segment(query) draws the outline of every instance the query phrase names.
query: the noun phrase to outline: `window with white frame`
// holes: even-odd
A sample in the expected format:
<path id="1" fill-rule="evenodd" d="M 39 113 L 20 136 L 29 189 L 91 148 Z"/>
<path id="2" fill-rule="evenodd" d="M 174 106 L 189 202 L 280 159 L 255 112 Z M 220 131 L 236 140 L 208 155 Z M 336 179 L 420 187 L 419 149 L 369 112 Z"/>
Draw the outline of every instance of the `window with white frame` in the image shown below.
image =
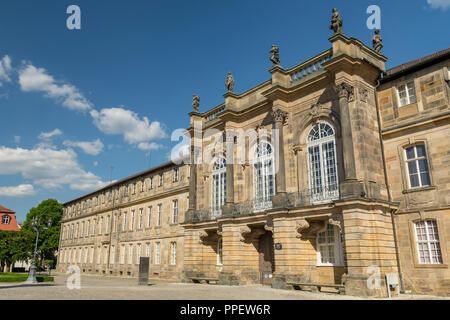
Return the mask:
<path id="1" fill-rule="evenodd" d="M 152 214 L 152 206 L 149 206 L 148 209 L 147 225 L 147 227 L 150 227 L 151 226 Z"/>
<path id="2" fill-rule="evenodd" d="M 91 247 L 91 248 L 90 263 L 93 264 L 94 262 L 94 247 Z"/>
<path id="3" fill-rule="evenodd" d="M 217 158 L 214 162 L 212 169 L 212 191 L 211 193 L 212 197 L 211 202 L 212 200 L 212 211 L 213 217 L 221 216 L 221 207 L 225 204 L 226 198 L 226 160 L 223 158 Z"/>
<path id="4" fill-rule="evenodd" d="M 129 252 L 128 259 L 128 264 L 132 264 L 133 262 L 133 246 L 131 243 L 129 246 L 129 250 L 128 254 Z"/>
<path id="5" fill-rule="evenodd" d="M 173 173 L 173 182 L 177 182 L 179 179 L 179 168 L 174 168 Z"/>
<path id="6" fill-rule="evenodd" d="M 111 221 L 111 217 L 109 214 L 107 217 L 107 222 L 106 229 L 105 233 L 108 234 L 109 234 L 111 223 L 110 225 Z"/>
<path id="7" fill-rule="evenodd" d="M 85 226 L 85 222 L 84 221 L 81 223 L 80 234 L 80 238 L 83 237 L 84 230 Z"/>
<path id="8" fill-rule="evenodd" d="M 159 176 L 159 186 L 163 186 L 164 180 L 164 175 L 162 172 Z"/>
<path id="9" fill-rule="evenodd" d="M 99 265 L 101 262 L 101 252 L 102 250 L 101 249 L 103 248 L 99 247 L 97 249 L 97 264 Z"/>
<path id="10" fill-rule="evenodd" d="M 74 226 L 72 223 L 71 228 L 71 239 L 74 239 Z"/>
<path id="11" fill-rule="evenodd" d="M 89 236 L 90 232 L 90 222 L 88 219 L 86 226 L 86 237 Z"/>
<path id="12" fill-rule="evenodd" d="M 78 264 L 81 264 L 82 254 L 82 248 L 80 247 L 78 251 L 79 251 L 78 260 Z"/>
<path id="13" fill-rule="evenodd" d="M 161 251 L 160 253 L 161 246 L 160 242 L 156 242 L 155 245 L 155 264 L 159 265 L 160 263 L 160 255 Z"/>
<path id="14" fill-rule="evenodd" d="M 178 223 L 178 200 L 173 200 L 173 222 L 174 224 Z"/>
<path id="15" fill-rule="evenodd" d="M 142 247 L 140 243 L 137 245 L 137 260 L 136 264 L 139 264 L 140 263 L 141 251 L 141 247 Z"/>
<path id="16" fill-rule="evenodd" d="M 135 210 L 132 210 L 130 225 L 130 230 L 133 230 L 134 228 L 135 214 Z"/>
<path id="17" fill-rule="evenodd" d="M 99 230 L 98 234 L 100 235 L 102 234 L 103 226 L 103 217 L 101 217 L 100 220 L 99 226 Z"/>
<path id="18" fill-rule="evenodd" d="M 74 238 L 76 238 L 74 239 L 78 238 L 78 234 L 79 224 L 78 222 L 76 225 Z"/>
<path id="19" fill-rule="evenodd" d="M 104 250 L 104 264 L 105 266 L 108 262 L 108 258 L 107 260 L 108 257 L 107 248 L 105 245 Z"/>
<path id="20" fill-rule="evenodd" d="M 2 218 L 2 224 L 10 224 L 11 218 L 9 215 L 3 215 Z"/>
<path id="21" fill-rule="evenodd" d="M 153 189 L 154 187 L 154 177 L 153 175 L 150 179 L 150 182 L 149 189 Z"/>
<path id="22" fill-rule="evenodd" d="M 217 265 L 222 265 L 223 263 L 223 254 L 222 252 L 223 248 L 223 244 L 222 237 L 220 237 L 217 243 Z"/>
<path id="23" fill-rule="evenodd" d="M 131 185 L 132 191 L 133 196 L 136 192 L 136 184 L 133 184 Z"/>
<path id="24" fill-rule="evenodd" d="M 274 160 L 274 154 L 272 146 L 266 142 L 260 142 L 256 150 L 254 166 L 254 208 L 255 212 L 262 211 L 272 208 L 271 198 L 275 193 L 275 183 Z"/>
<path id="25" fill-rule="evenodd" d="M 94 236 L 96 235 L 96 231 L 97 223 L 96 219 L 93 220 L 92 231 L 92 235 Z"/>
<path id="26" fill-rule="evenodd" d="M 325 266 L 339 266 L 343 265 L 342 246 L 341 248 L 340 232 L 338 227 L 330 224 L 328 224 L 325 230 L 318 233 L 317 238 L 317 247 L 318 261 L 318 265 Z"/>
<path id="27" fill-rule="evenodd" d="M 158 204 L 158 226 L 161 226 L 162 224 L 162 204 Z"/>
<path id="28" fill-rule="evenodd" d="M 120 259 L 120 264 L 124 264 L 125 260 L 125 245 L 123 245 L 121 246 Z"/>
<path id="29" fill-rule="evenodd" d="M 84 250 L 84 264 L 87 264 L 88 252 L 88 247 L 85 247 Z"/>
<path id="30" fill-rule="evenodd" d="M 110 264 L 114 264 L 115 260 L 115 246 L 112 246 L 111 248 L 110 263 Z"/>
<path id="31" fill-rule="evenodd" d="M 172 265 L 176 265 L 176 257 L 177 243 L 175 242 L 171 242 L 171 259 L 170 264 Z"/>
<path id="32" fill-rule="evenodd" d="M 399 105 L 400 107 L 411 104 L 417 102 L 414 83 L 412 80 L 411 82 L 401 85 L 397 87 L 397 91 L 399 100 Z"/>
<path id="33" fill-rule="evenodd" d="M 316 203 L 327 202 L 331 200 L 335 200 L 339 198 L 338 172 L 337 170 L 335 133 L 332 127 L 326 123 L 318 123 L 312 127 L 307 139 L 309 181 L 309 185 L 311 197 L 311 202 Z"/>
<path id="34" fill-rule="evenodd" d="M 122 231 L 126 231 L 127 223 L 127 212 L 124 212 L 123 218 L 123 222 Z"/>
<path id="35" fill-rule="evenodd" d="M 430 185 L 430 178 L 428 164 L 426 149 L 424 144 L 419 144 L 405 148 L 405 153 L 406 163 L 409 185 L 410 188 L 414 188 L 428 186 Z"/>
<path id="36" fill-rule="evenodd" d="M 442 264 L 442 256 L 439 239 L 437 224 L 436 220 L 426 220 L 422 221 L 418 221 L 414 223 L 415 227 L 416 238 L 418 257 L 420 264 Z"/>
<path id="37" fill-rule="evenodd" d="M 138 225 L 138 229 L 141 229 L 143 224 L 143 208 L 140 208 L 139 211 L 140 212 L 139 215 Z"/>
<path id="38" fill-rule="evenodd" d="M 145 252 L 147 258 L 148 256 L 150 259 L 150 243 L 146 243 L 146 254 Z"/>

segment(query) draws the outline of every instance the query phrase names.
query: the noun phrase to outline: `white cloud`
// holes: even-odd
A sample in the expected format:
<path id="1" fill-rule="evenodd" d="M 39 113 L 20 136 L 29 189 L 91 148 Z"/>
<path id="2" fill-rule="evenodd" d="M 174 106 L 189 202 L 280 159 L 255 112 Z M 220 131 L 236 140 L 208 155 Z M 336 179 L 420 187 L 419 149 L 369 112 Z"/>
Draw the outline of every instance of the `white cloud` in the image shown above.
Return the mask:
<path id="1" fill-rule="evenodd" d="M 37 68 L 30 64 L 19 70 L 19 81 L 21 88 L 21 90 L 26 92 L 37 91 L 44 92 L 47 97 L 54 99 L 59 102 L 65 107 L 72 110 L 89 110 L 92 108 L 90 103 L 79 91 L 75 86 L 65 83 L 58 84 L 52 76 L 48 74 L 44 68 Z"/>
<path id="2" fill-rule="evenodd" d="M 96 166 L 98 166 L 98 161 L 94 161 L 93 165 Z"/>
<path id="3" fill-rule="evenodd" d="M 21 140 L 21 136 L 14 136 L 14 143 L 18 144 L 18 142 L 19 144 Z"/>
<path id="4" fill-rule="evenodd" d="M 22 185 L 14 186 L 0 187 L 0 196 L 9 197 L 21 197 L 32 196 L 36 194 L 33 185 L 29 184 L 20 184 Z"/>
<path id="5" fill-rule="evenodd" d="M 88 141 L 85 142 L 81 141 L 69 141 L 67 140 L 63 142 L 63 145 L 70 147 L 78 147 L 83 150 L 86 154 L 95 155 L 96 155 L 100 154 L 103 150 L 104 146 L 100 139 L 96 139 L 96 140 L 90 142 Z"/>
<path id="6" fill-rule="evenodd" d="M 450 6 L 450 0 L 427 0 L 427 3 L 434 9 L 438 9 L 440 8 L 444 10 L 448 9 Z"/>
<path id="7" fill-rule="evenodd" d="M 163 145 L 155 143 L 156 142 L 147 143 L 149 142 L 142 142 L 138 144 L 138 148 L 141 150 L 146 151 L 157 150 L 163 148 Z"/>
<path id="8" fill-rule="evenodd" d="M 2 81 L 5 82 L 11 82 L 9 75 L 12 70 L 11 64 L 11 60 L 9 56 L 7 55 L 6 55 L 1 59 L 0 60 L 0 88 L 2 85 Z"/>
<path id="9" fill-rule="evenodd" d="M 142 142 L 147 142 L 150 140 L 159 139 L 167 137 L 159 121 L 155 121 L 150 123 L 147 117 L 140 119 L 138 114 L 130 110 L 119 108 L 111 108 L 107 109 L 103 109 L 99 112 L 95 110 L 90 111 L 93 118 L 95 126 L 104 133 L 109 134 L 122 134 L 125 141 L 131 144 L 136 144 Z"/>
<path id="10" fill-rule="evenodd" d="M 64 185 L 68 185 L 73 190 L 78 190 L 89 191 L 103 187 L 106 183 L 102 182 L 100 178 L 93 173 L 84 171 L 78 163 L 76 153 L 72 150 L 55 150 L 50 148 L 38 147 L 34 149 L 11 148 L 0 146 L 0 175 L 8 175 L 21 174 L 23 178 L 33 180 L 34 185 L 39 185 L 46 189 L 56 189 L 60 188 Z"/>
<path id="11" fill-rule="evenodd" d="M 55 136 L 62 135 L 62 131 L 59 129 L 57 128 L 52 131 L 48 132 L 41 132 L 38 138 L 42 140 L 48 140 Z"/>

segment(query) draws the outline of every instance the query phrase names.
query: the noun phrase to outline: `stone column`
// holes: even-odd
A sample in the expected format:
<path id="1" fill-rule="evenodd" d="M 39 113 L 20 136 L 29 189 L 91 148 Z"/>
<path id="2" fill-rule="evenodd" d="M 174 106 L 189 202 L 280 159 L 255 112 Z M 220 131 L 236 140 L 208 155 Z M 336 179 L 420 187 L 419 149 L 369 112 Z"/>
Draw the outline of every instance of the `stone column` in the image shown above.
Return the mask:
<path id="1" fill-rule="evenodd" d="M 276 194 L 272 199 L 274 207 L 284 206 L 286 194 L 285 160 L 284 145 L 283 125 L 287 117 L 287 113 L 280 109 L 278 109 L 271 112 L 274 119 L 273 129 L 277 132 L 278 138 L 277 144 L 274 151 L 275 153 L 275 159 L 276 165 L 277 170 L 275 175 L 276 189 Z"/>
<path id="2" fill-rule="evenodd" d="M 194 211 L 196 208 L 196 199 L 197 171 L 197 167 L 195 155 L 195 147 L 191 145 L 191 158 L 190 171 L 189 192 L 189 211 Z"/>
<path id="3" fill-rule="evenodd" d="M 226 129 L 226 197 L 225 204 L 222 209 L 222 214 L 232 214 L 232 209 L 234 202 L 234 135 Z"/>

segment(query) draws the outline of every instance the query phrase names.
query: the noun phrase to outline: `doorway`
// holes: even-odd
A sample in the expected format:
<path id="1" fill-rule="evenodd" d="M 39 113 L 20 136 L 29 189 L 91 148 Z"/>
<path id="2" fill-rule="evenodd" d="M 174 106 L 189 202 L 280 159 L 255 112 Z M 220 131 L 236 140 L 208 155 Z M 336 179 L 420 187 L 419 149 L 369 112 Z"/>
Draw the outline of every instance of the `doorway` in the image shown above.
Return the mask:
<path id="1" fill-rule="evenodd" d="M 259 238 L 258 250 L 259 254 L 259 267 L 261 279 L 261 284 L 270 286 L 272 284 L 272 280 L 274 269 L 274 250 L 273 237 L 271 232 L 267 232 Z"/>

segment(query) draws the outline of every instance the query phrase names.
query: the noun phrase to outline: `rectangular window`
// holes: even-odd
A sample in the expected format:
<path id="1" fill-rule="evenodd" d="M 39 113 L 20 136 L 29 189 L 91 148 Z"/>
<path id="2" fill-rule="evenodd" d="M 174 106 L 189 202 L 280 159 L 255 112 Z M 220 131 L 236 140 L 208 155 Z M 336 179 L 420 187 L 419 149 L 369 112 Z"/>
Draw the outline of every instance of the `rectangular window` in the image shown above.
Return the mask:
<path id="1" fill-rule="evenodd" d="M 144 192 L 145 186 L 145 180 L 142 180 L 141 185 L 141 192 Z"/>
<path id="2" fill-rule="evenodd" d="M 153 189 L 154 187 L 154 177 L 152 177 L 151 176 L 150 181 L 149 189 Z"/>
<path id="3" fill-rule="evenodd" d="M 112 246 L 111 249 L 110 264 L 114 264 L 115 258 L 115 246 Z"/>
<path id="4" fill-rule="evenodd" d="M 147 223 L 147 227 L 150 227 L 151 226 L 152 214 L 152 206 L 149 206 L 148 209 L 148 216 Z"/>
<path id="5" fill-rule="evenodd" d="M 125 260 L 124 262 L 125 258 L 125 245 L 122 245 L 121 247 L 120 260 L 120 264 L 124 264 Z"/>
<path id="6" fill-rule="evenodd" d="M 139 229 L 143 228 L 142 227 L 143 221 L 143 208 L 140 208 L 139 211 L 140 211 L 139 215 L 138 228 Z"/>
<path id="7" fill-rule="evenodd" d="M 159 175 L 159 186 L 163 186 L 164 181 L 164 177 L 163 173 Z"/>
<path id="8" fill-rule="evenodd" d="M 85 222 L 83 221 L 81 225 L 80 234 L 80 238 L 83 237 L 84 230 L 85 226 Z"/>
<path id="9" fill-rule="evenodd" d="M 179 179 L 179 168 L 175 168 L 173 172 L 173 182 L 177 182 Z"/>
<path id="10" fill-rule="evenodd" d="M 412 146 L 405 149 L 407 171 L 408 175 L 409 187 L 414 188 L 428 186 L 430 185 L 430 178 L 427 157 L 425 146 L 424 144 L 417 144 L 419 145 Z"/>
<path id="11" fill-rule="evenodd" d="M 94 247 L 91 247 L 91 248 L 90 263 L 93 264 L 94 262 Z"/>
<path id="12" fill-rule="evenodd" d="M 100 218 L 99 232 L 100 236 L 102 234 L 103 226 L 103 217 Z"/>
<path id="13" fill-rule="evenodd" d="M 108 253 L 107 252 L 107 247 L 104 247 L 104 265 L 106 265 L 108 261 L 107 260 Z"/>
<path id="14" fill-rule="evenodd" d="M 326 230 L 318 233 L 317 239 L 318 257 L 318 265 L 342 265 L 342 260 L 341 256 L 339 232 L 335 226 L 328 224 Z"/>
<path id="15" fill-rule="evenodd" d="M 176 255 L 177 243 L 175 242 L 171 242 L 171 262 L 170 260 L 171 265 L 176 265 Z"/>
<path id="16" fill-rule="evenodd" d="M 97 264 L 99 265 L 101 261 L 101 247 L 98 247 L 97 250 Z"/>
<path id="17" fill-rule="evenodd" d="M 127 223 L 127 214 L 128 213 L 124 212 L 123 220 L 123 224 L 122 231 L 126 231 Z"/>
<path id="18" fill-rule="evenodd" d="M 81 264 L 82 252 L 82 248 L 79 248 L 78 265 L 79 264 Z"/>
<path id="19" fill-rule="evenodd" d="M 87 221 L 86 236 L 86 237 L 89 236 L 90 228 L 90 221 Z"/>
<path id="20" fill-rule="evenodd" d="M 419 263 L 424 264 L 442 264 L 442 256 L 439 239 L 437 224 L 435 220 L 427 220 L 425 221 L 421 221 L 415 222 L 415 227 L 417 247 L 418 253 Z"/>
<path id="21" fill-rule="evenodd" d="M 133 262 L 133 246 L 131 243 L 129 246 L 129 253 L 128 260 L 128 264 L 132 264 Z"/>
<path id="22" fill-rule="evenodd" d="M 173 222 L 174 224 L 178 223 L 178 200 L 174 200 L 173 203 Z"/>
<path id="23" fill-rule="evenodd" d="M 402 85 L 397 88 L 398 95 L 400 107 L 414 103 L 416 103 L 416 95 L 415 91 L 414 82 L 412 81 L 410 82 Z"/>
<path id="24" fill-rule="evenodd" d="M 109 234 L 110 228 L 111 218 L 108 214 L 107 218 L 107 222 L 106 229 L 105 233 L 108 234 Z"/>
<path id="25" fill-rule="evenodd" d="M 93 222 L 92 235 L 95 236 L 96 232 L 96 224 L 97 222 L 94 218 Z"/>
<path id="26" fill-rule="evenodd" d="M 158 226 L 161 226 L 162 224 L 162 204 L 158 204 Z"/>
<path id="27" fill-rule="evenodd" d="M 159 265 L 160 263 L 160 246 L 161 246 L 160 242 L 156 242 L 155 247 L 155 264 Z"/>
<path id="28" fill-rule="evenodd" d="M 136 264 L 139 264 L 140 263 L 141 251 L 141 244 L 138 244 L 137 247 L 137 259 Z"/>
<path id="29" fill-rule="evenodd" d="M 149 257 L 150 259 L 150 243 L 146 243 L 146 257 Z"/>
<path id="30" fill-rule="evenodd" d="M 135 210 L 132 210 L 130 225 L 130 230 L 133 230 L 134 228 L 135 214 Z"/>
<path id="31" fill-rule="evenodd" d="M 84 250 L 84 264 L 87 264 L 88 252 L 88 247 L 85 247 Z"/>

